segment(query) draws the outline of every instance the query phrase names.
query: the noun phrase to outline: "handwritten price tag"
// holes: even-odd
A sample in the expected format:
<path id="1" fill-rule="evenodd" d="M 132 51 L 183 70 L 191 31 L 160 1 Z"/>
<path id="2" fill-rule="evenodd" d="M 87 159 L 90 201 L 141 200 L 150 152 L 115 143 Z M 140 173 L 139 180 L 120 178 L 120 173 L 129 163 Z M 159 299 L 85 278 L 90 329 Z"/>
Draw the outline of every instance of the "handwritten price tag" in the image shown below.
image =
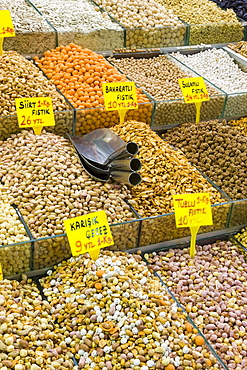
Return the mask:
<path id="1" fill-rule="evenodd" d="M 135 82 L 126 81 L 128 82 L 105 83 L 102 84 L 104 97 L 105 108 L 107 111 L 111 111 L 118 110 L 120 118 L 120 123 L 123 123 L 125 115 L 128 109 L 138 109 L 138 104 L 137 100 Z"/>
<path id="2" fill-rule="evenodd" d="M 202 102 L 210 100 L 204 80 L 202 77 L 191 77 L 193 78 L 188 78 L 178 79 L 179 84 L 184 98 L 185 103 L 195 103 L 196 107 L 196 123 L 199 123 L 200 119 L 200 111 Z"/>
<path id="3" fill-rule="evenodd" d="M 15 35 L 14 27 L 12 21 L 11 15 L 9 10 L 0 10 L 0 37 L 14 37 Z"/>
<path id="4" fill-rule="evenodd" d="M 138 104 L 137 100 L 135 83 L 129 81 L 127 82 L 105 83 L 102 84 L 105 104 L 105 110 L 110 111 L 124 109 L 138 109 Z"/>
<path id="5" fill-rule="evenodd" d="M 210 199 L 210 195 L 207 193 L 191 193 L 193 194 L 188 194 L 174 195 L 173 198 L 176 224 L 177 228 L 186 227 L 190 227 L 192 237 L 191 239 L 190 254 L 193 258 L 195 254 L 196 236 L 200 226 L 203 225 L 213 225 L 212 214 Z"/>
<path id="6" fill-rule="evenodd" d="M 96 260 L 98 257 L 101 248 L 113 245 L 114 243 L 113 239 L 105 211 L 98 211 L 93 213 L 70 219 L 65 220 L 64 223 L 71 249 L 72 255 L 75 256 L 88 252 L 92 258 L 92 259 Z"/>
<path id="7" fill-rule="evenodd" d="M 210 100 L 204 80 L 202 77 L 191 77 L 193 78 L 188 78 L 178 79 L 179 84 L 184 98 L 185 103 L 194 103 L 199 102 L 206 101 Z"/>
<path id="8" fill-rule="evenodd" d="M 32 127 L 36 135 L 40 134 L 43 126 L 55 126 L 54 112 L 52 106 L 52 101 L 50 97 L 36 97 L 32 98 L 19 98 L 15 99 L 16 103 L 16 108 L 19 127 L 23 128 Z"/>

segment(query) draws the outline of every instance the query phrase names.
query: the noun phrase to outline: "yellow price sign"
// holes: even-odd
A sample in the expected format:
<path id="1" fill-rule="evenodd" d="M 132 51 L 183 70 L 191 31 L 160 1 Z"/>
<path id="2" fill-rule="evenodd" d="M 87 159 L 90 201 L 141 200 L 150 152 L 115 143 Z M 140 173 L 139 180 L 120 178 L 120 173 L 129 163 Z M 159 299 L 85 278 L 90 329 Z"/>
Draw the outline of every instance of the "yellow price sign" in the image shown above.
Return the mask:
<path id="1" fill-rule="evenodd" d="M 179 84 L 184 98 L 185 103 L 195 103 L 196 107 L 196 122 L 197 124 L 200 120 L 200 110 L 202 101 L 206 101 L 210 100 L 209 95 L 207 91 L 206 85 L 204 81 L 203 77 L 192 77 L 190 78 L 186 78 L 178 79 Z"/>
<path id="2" fill-rule="evenodd" d="M 3 275 L 2 266 L 0 263 L 0 280 L 3 280 Z"/>
<path id="3" fill-rule="evenodd" d="M 14 27 L 13 24 L 10 12 L 9 10 L 0 10 L 0 37 L 14 37 L 15 35 Z"/>
<path id="4" fill-rule="evenodd" d="M 136 91 L 135 83 L 130 81 L 125 81 L 127 82 L 123 82 L 103 83 L 102 85 L 104 97 L 105 108 L 107 111 L 111 111 L 118 110 L 120 117 L 120 123 L 124 123 L 124 117 L 128 109 L 138 109 L 138 105 Z"/>
<path id="5" fill-rule="evenodd" d="M 52 101 L 50 97 L 36 97 L 32 98 L 15 98 L 17 116 L 19 127 L 22 128 L 32 127 L 36 135 L 40 135 L 42 130 L 43 126 L 55 126 L 54 112 L 52 106 Z"/>
<path id="6" fill-rule="evenodd" d="M 209 193 L 192 193 L 190 194 L 181 194 L 173 195 L 173 199 L 175 214 L 176 225 L 178 228 L 185 227 L 190 227 L 192 237 L 191 239 L 190 254 L 193 258 L 195 254 L 196 236 L 200 226 L 203 225 L 213 225 L 210 197 Z"/>
<path id="7" fill-rule="evenodd" d="M 64 223 L 71 250 L 73 257 L 85 253 L 89 253 L 92 259 L 96 260 L 98 257 L 101 248 L 107 247 L 113 245 L 114 243 L 112 235 L 105 211 L 101 210 L 103 211 L 99 211 L 78 217 L 65 220 Z"/>

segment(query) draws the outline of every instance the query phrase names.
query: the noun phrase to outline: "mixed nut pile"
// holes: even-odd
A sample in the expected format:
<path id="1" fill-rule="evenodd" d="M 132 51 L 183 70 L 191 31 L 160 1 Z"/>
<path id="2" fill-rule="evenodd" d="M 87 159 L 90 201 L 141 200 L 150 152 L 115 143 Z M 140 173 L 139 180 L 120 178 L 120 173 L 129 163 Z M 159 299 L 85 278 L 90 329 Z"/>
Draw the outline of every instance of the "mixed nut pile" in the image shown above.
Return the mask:
<path id="1" fill-rule="evenodd" d="M 229 369 L 242 370 L 246 368 L 247 364 L 247 334 L 246 330 L 247 324 L 247 313 L 246 309 L 247 297 L 247 272 L 246 274 L 247 264 L 243 254 L 239 252 L 238 247 L 228 242 L 217 242 L 211 245 L 197 246 L 197 253 L 194 259 L 190 259 L 189 249 L 171 249 L 165 252 L 155 253 L 145 256 L 151 264 L 151 268 L 158 272 L 164 281 L 184 307 L 189 315 L 201 330 L 223 360 L 227 365 Z"/>

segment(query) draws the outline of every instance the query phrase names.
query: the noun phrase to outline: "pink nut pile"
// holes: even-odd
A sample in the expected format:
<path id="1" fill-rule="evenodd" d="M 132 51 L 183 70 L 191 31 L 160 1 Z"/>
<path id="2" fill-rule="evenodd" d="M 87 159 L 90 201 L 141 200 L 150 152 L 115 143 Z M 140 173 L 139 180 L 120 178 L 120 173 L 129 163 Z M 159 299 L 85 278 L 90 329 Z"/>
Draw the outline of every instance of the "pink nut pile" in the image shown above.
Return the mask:
<path id="1" fill-rule="evenodd" d="M 239 370 L 247 369 L 247 264 L 244 256 L 239 250 L 237 246 L 231 244 L 231 242 L 217 242 L 212 245 L 197 246 L 197 253 L 194 259 L 190 258 L 188 248 L 182 250 L 178 249 L 170 250 L 166 252 L 154 253 L 150 255 L 146 255 L 153 269 L 158 272 L 164 281 L 170 288 L 180 302 L 186 309 L 189 315 L 195 322 L 205 335 L 218 354 L 230 369 Z"/>

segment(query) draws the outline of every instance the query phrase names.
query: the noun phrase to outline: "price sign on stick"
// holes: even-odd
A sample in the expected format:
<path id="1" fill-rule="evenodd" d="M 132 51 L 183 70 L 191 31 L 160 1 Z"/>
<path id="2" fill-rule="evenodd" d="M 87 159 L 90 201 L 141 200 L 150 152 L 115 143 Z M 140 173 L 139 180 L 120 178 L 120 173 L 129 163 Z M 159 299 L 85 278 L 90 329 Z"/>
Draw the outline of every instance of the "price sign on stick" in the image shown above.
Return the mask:
<path id="1" fill-rule="evenodd" d="M 203 225 L 213 225 L 212 217 L 212 213 L 210 199 L 210 195 L 207 193 L 191 193 L 193 194 L 188 194 L 174 195 L 173 198 L 175 214 L 176 225 L 178 228 L 185 227 L 190 227 L 191 233 L 190 254 L 192 258 L 195 256 L 196 236 L 200 226 Z"/>
<path id="2" fill-rule="evenodd" d="M 2 266 L 0 263 L 0 280 L 3 280 L 3 275 Z"/>
<path id="3" fill-rule="evenodd" d="M 191 77 L 193 78 L 188 78 L 178 79 L 179 84 L 184 98 L 185 103 L 195 103 L 196 107 L 196 123 L 199 123 L 200 119 L 200 114 L 201 104 L 203 101 L 207 101 L 210 100 L 204 80 L 202 77 Z"/>
<path id="4" fill-rule="evenodd" d="M 107 111 L 111 111 L 118 110 L 120 118 L 120 123 L 123 123 L 125 115 L 128 109 L 138 109 L 138 104 L 137 100 L 135 83 L 133 82 L 128 81 L 124 82 L 104 83 L 102 85 L 104 97 L 105 108 Z"/>
<path id="5" fill-rule="evenodd" d="M 19 127 L 22 128 L 32 127 L 36 135 L 40 135 L 42 130 L 43 126 L 55 126 L 54 112 L 52 106 L 52 101 L 50 97 L 35 97 L 33 98 L 19 98 L 15 99 L 16 103 L 16 108 Z"/>
<path id="6" fill-rule="evenodd" d="M 68 239 L 70 244 L 72 255 L 75 256 L 88 252 L 93 260 L 97 259 L 100 252 L 100 249 L 114 244 L 113 238 L 110 229 L 105 211 L 102 210 L 92 213 L 78 217 L 65 220 L 64 223 Z"/>
<path id="7" fill-rule="evenodd" d="M 10 12 L 9 10 L 0 10 L 0 57 L 3 53 L 3 43 L 4 37 L 14 37 L 15 35 L 14 27 L 13 24 Z"/>

